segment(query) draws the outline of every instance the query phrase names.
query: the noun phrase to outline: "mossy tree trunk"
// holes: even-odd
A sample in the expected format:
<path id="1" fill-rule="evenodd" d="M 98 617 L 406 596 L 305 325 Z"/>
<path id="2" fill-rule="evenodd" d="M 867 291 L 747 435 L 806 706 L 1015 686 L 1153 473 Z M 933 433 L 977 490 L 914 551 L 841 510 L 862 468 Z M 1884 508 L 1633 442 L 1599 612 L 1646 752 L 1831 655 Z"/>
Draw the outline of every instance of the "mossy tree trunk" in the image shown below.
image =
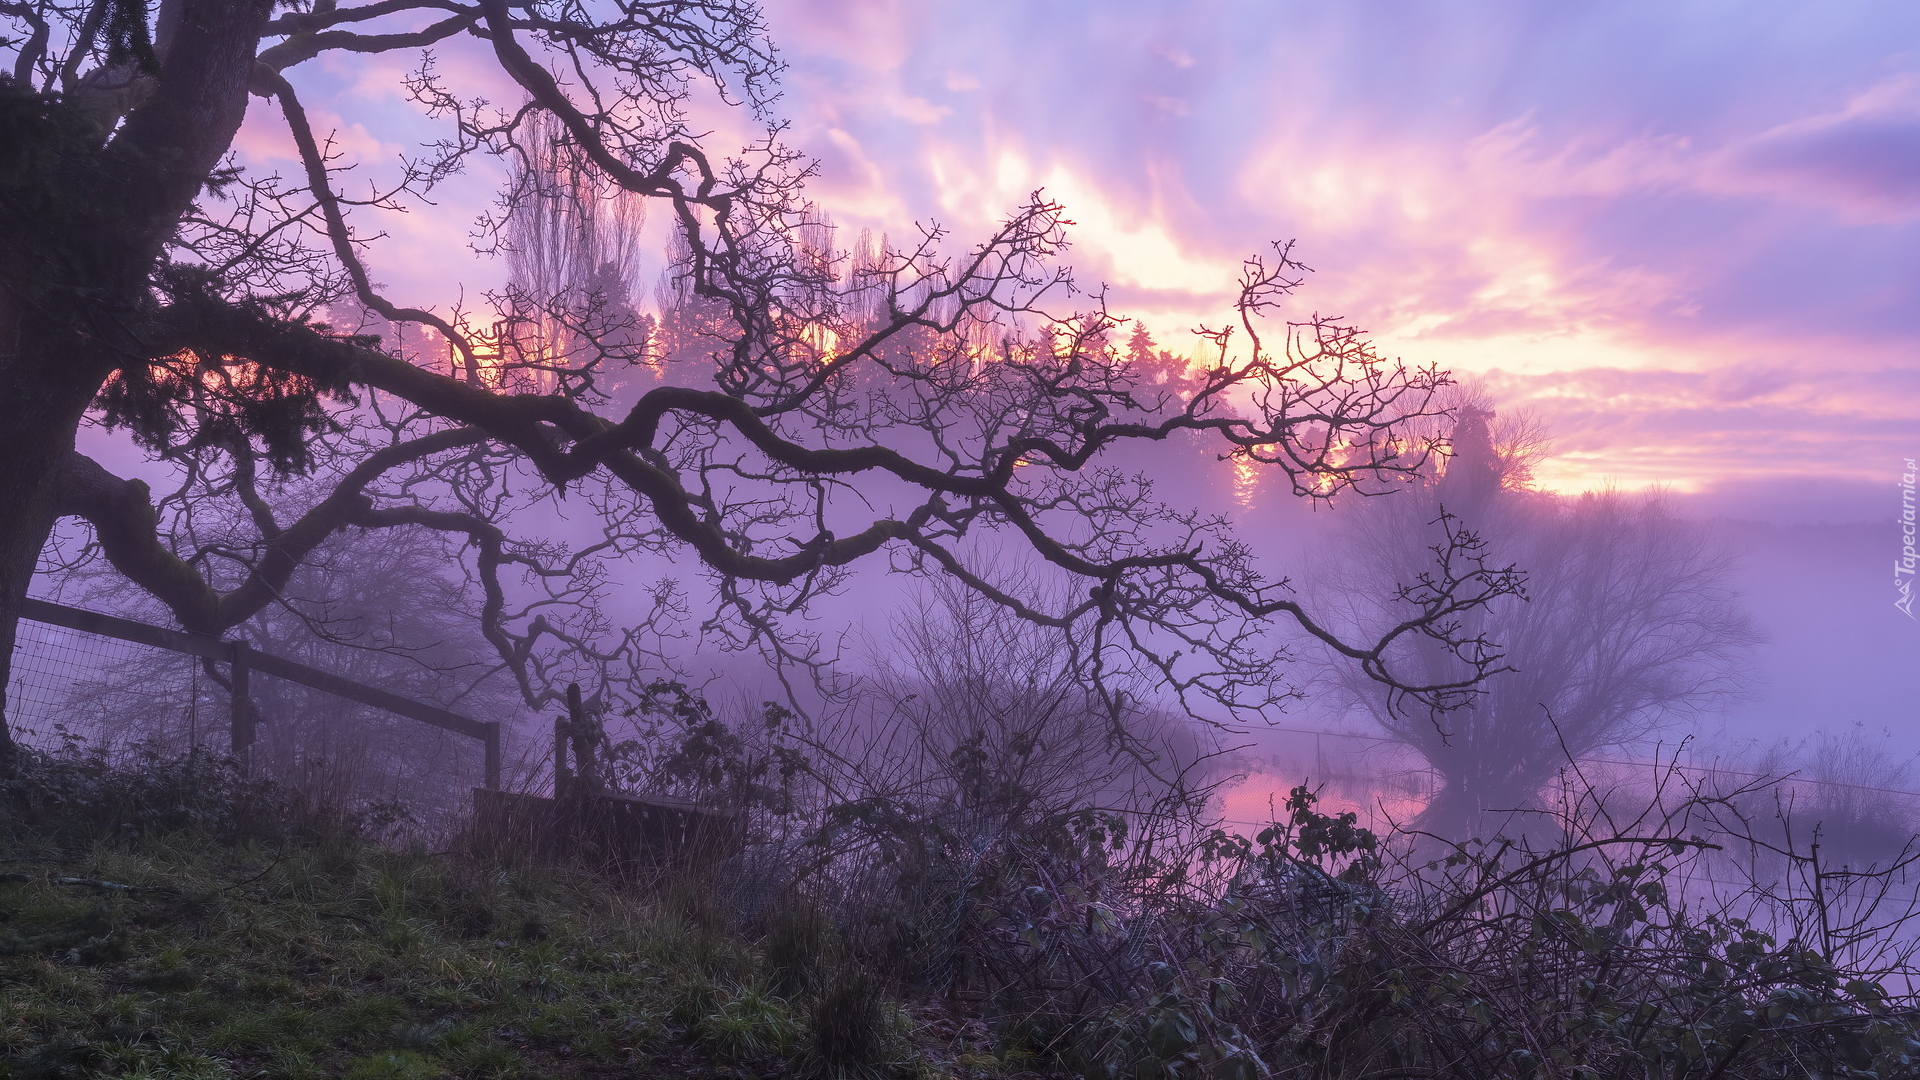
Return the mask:
<path id="1" fill-rule="evenodd" d="M 22 599 L 57 515 L 80 421 L 102 387 L 118 370 L 134 371 L 181 346 L 160 340 L 147 320 L 157 305 L 154 276 L 166 248 L 229 148 L 243 118 L 257 50 L 273 0 L 162 0 L 151 49 L 105 49 L 106 61 L 53 92 L 25 84 L 33 69 L 23 64 L 12 77 L 0 76 L 0 688 L 9 673 Z M 121 0 L 96 0 L 95 26 L 146 25 L 147 7 Z M 16 750 L 0 697 L 0 755 Z"/>

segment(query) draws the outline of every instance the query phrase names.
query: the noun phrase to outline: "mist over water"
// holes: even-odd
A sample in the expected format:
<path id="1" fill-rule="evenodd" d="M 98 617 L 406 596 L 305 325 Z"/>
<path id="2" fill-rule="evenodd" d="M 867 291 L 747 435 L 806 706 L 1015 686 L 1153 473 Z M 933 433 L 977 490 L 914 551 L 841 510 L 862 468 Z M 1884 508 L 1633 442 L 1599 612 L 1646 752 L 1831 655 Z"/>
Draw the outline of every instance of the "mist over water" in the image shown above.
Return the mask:
<path id="1" fill-rule="evenodd" d="M 1885 485 L 1843 484 L 1805 486 L 1784 480 L 1773 495 L 1764 483 L 1667 497 L 1671 506 L 1734 556 L 1730 582 L 1762 638 L 1752 651 L 1743 694 L 1689 723 L 1665 727 L 1628 757 L 1650 761 L 1680 752 L 1701 760 L 1759 754 L 1768 748 L 1799 746 L 1821 735 L 1865 737 L 1897 763 L 1920 755 L 1920 698 L 1912 674 L 1920 668 L 1920 628 L 1895 608 L 1891 568 L 1899 546 L 1897 474 Z M 1406 820 L 1423 805 L 1432 784 L 1422 762 L 1402 749 L 1377 741 L 1378 729 L 1310 692 L 1267 730 L 1256 725 L 1246 730 L 1248 780 L 1225 798 L 1229 819 L 1259 820 L 1268 802 L 1308 777 L 1327 783 L 1326 802 L 1366 812 L 1377 822 Z M 1298 507 L 1269 508 L 1276 499 L 1267 496 L 1242 522 L 1242 531 L 1272 547 L 1283 564 L 1336 523 L 1342 508 L 1302 513 Z M 1351 738 L 1321 736 L 1278 728 L 1347 733 Z M 1306 539 L 1289 545 L 1276 539 L 1277 531 Z M 1263 519 L 1284 528 L 1261 529 Z"/>
<path id="2" fill-rule="evenodd" d="M 646 5 L 269 4 L 214 21 L 127 0 L 14 0 L 0 12 L 0 513 L 0 660 L 0 1075 L 645 1075 L 1211 1078 L 1913 1076 L 1920 1044 L 1920 627 L 1910 612 L 1920 328 L 1917 11 L 1879 1 L 1790 13 L 1724 5 L 905 4 L 859 0 Z"/>

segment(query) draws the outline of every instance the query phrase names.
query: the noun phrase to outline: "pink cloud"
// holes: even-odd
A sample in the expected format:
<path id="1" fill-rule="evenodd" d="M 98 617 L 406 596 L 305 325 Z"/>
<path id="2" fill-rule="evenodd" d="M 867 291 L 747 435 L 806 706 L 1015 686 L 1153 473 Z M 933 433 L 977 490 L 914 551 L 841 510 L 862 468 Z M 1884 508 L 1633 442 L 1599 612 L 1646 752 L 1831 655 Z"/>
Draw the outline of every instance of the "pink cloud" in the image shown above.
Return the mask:
<path id="1" fill-rule="evenodd" d="M 1832 205 L 1851 223 L 1905 222 L 1920 214 L 1920 83 L 1903 77 L 1863 94 L 1841 111 L 1784 124 L 1730 150 L 1725 161 L 1732 186 Z"/>

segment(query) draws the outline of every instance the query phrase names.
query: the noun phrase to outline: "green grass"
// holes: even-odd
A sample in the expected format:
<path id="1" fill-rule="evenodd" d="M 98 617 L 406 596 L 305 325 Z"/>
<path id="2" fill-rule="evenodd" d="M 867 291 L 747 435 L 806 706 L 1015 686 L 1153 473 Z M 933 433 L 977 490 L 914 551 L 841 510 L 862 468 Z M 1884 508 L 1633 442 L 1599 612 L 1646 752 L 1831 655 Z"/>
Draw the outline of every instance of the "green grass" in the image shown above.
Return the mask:
<path id="1" fill-rule="evenodd" d="M 680 900 L 620 890 L 583 872 L 463 856 L 389 850 L 341 831 L 223 844 L 193 830 L 157 835 L 112 831 L 90 843 L 36 838 L 30 829 L 0 843 L 0 1077 L 323 1077 L 374 1078 L 616 1076 L 984 1075 L 964 1046 L 948 1045 L 889 1003 L 884 1067 L 822 1065 L 813 1031 L 818 1002 L 773 992 L 775 971 L 752 942 Z"/>

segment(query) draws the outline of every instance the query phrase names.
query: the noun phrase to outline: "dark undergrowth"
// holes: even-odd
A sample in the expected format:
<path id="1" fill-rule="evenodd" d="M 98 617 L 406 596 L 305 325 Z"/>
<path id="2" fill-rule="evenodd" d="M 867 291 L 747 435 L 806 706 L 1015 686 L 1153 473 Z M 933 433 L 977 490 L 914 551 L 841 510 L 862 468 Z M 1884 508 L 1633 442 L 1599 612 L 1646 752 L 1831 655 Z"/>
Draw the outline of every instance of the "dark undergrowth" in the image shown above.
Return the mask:
<path id="1" fill-rule="evenodd" d="M 742 906 L 742 878 L 679 873 L 614 883 L 577 868 L 397 842 L 389 814 L 329 815 L 205 757 L 110 767 L 95 760 L 29 758 L 0 788 L 0 1077 L 739 1077 L 852 1078 L 1064 1076 L 1244 1080 L 1705 1080 L 1920 1077 L 1911 848 L 1880 867 L 1834 866 L 1811 844 L 1747 832 L 1746 862 L 1771 876 L 1739 875 L 1740 800 L 1685 789 L 1625 819 L 1580 787 L 1531 834 L 1455 845 L 1435 837 L 1376 837 L 1296 788 L 1281 820 L 1252 838 L 1167 826 L 1149 848 L 1137 823 L 1093 813 L 985 813 L 1000 803 L 868 799 L 785 816 L 787 834 L 759 839 L 776 893 Z"/>

